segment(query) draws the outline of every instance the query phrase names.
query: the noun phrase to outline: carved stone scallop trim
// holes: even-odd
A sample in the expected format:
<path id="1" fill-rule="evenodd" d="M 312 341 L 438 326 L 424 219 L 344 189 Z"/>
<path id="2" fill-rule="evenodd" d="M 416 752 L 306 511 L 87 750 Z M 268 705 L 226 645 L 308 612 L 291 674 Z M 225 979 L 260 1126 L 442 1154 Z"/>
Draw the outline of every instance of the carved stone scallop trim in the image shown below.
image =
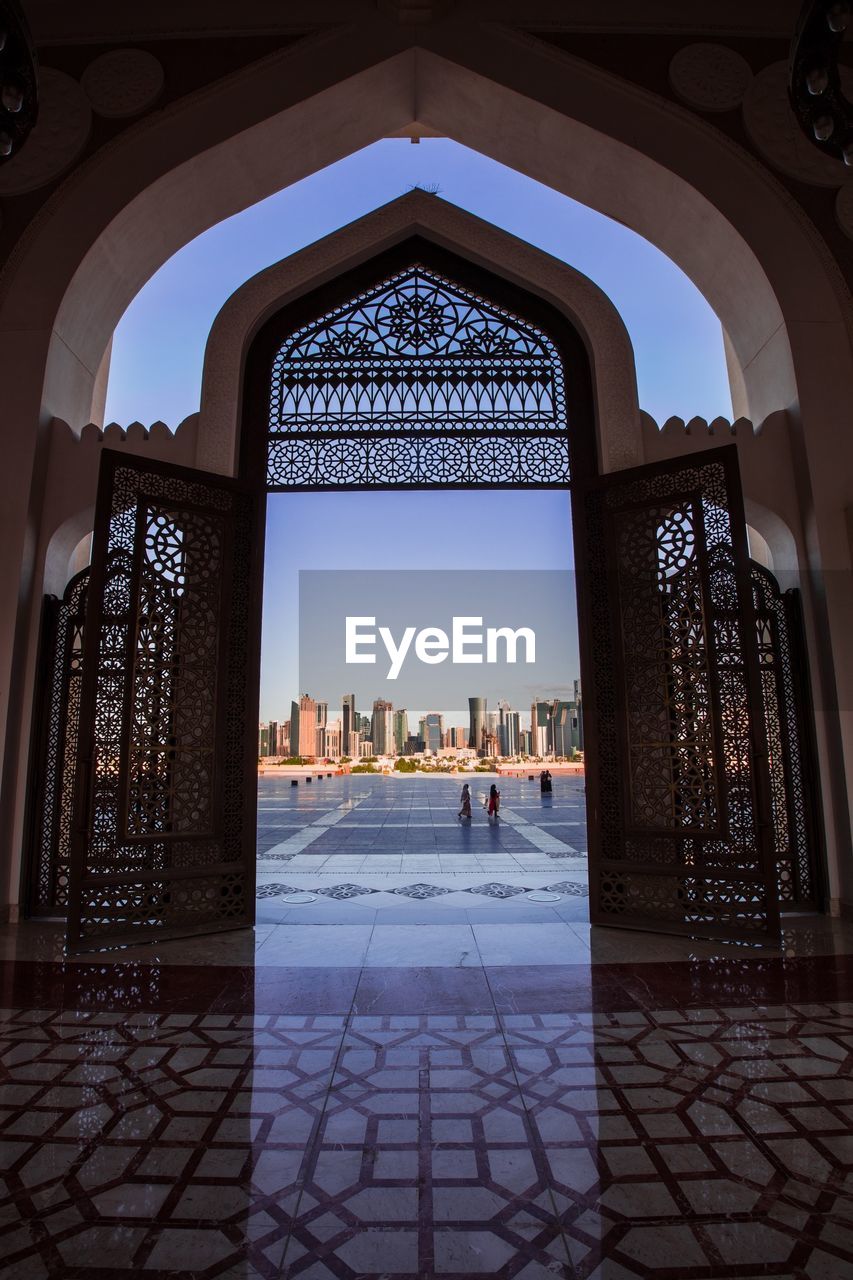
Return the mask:
<path id="1" fill-rule="evenodd" d="M 142 112 L 160 96 L 164 82 L 164 68 L 153 55 L 143 50 L 129 48 L 110 51 L 93 60 L 83 74 L 81 82 L 92 107 L 99 115 L 110 118 L 128 117 Z"/>
<path id="2" fill-rule="evenodd" d="M 741 55 L 723 45 L 708 43 L 695 43 L 681 49 L 672 59 L 669 70 L 670 82 L 675 93 L 689 105 L 706 112 L 722 112 L 732 110 L 739 106 L 752 79 L 751 67 Z"/>
<path id="3" fill-rule="evenodd" d="M 780 61 L 765 68 L 755 76 L 745 96 L 743 107 L 744 126 L 753 143 L 771 165 L 797 180 L 818 186 L 837 187 L 845 181 L 846 171 L 842 162 L 821 153 L 802 132 L 791 107 L 788 96 L 788 62 Z M 853 71 L 841 68 L 842 87 L 848 99 L 853 99 Z"/>
<path id="4" fill-rule="evenodd" d="M 76 80 L 64 73 L 50 68 L 41 68 L 39 83 L 39 117 L 24 147 L 19 154 L 5 164 L 0 172 L 0 196 L 11 196 L 37 189 L 61 175 L 74 161 L 85 146 L 91 126 L 91 109 L 84 93 Z"/>

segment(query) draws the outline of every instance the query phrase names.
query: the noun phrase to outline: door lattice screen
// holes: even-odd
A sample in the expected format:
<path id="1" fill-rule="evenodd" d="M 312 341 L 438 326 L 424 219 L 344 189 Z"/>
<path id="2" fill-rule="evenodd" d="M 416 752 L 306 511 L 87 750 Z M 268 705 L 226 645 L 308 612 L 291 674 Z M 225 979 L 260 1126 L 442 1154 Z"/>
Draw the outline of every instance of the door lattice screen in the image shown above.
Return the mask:
<path id="1" fill-rule="evenodd" d="M 151 936 L 164 937 L 252 923 L 254 872 L 254 799 L 247 785 L 247 709 L 253 705 L 249 662 L 250 573 L 254 502 L 232 481 L 104 454 L 87 622 L 81 718 L 79 801 L 68 937 L 79 946 Z"/>
<path id="2" fill-rule="evenodd" d="M 597 732 L 586 739 L 595 754 L 590 840 L 591 895 L 594 921 L 718 936 L 758 936 L 777 931 L 778 919 L 770 842 L 769 788 L 763 744 L 763 718 L 736 453 L 725 448 L 689 461 L 643 467 L 609 476 L 584 495 L 589 563 L 584 574 L 592 624 L 589 648 Z"/>

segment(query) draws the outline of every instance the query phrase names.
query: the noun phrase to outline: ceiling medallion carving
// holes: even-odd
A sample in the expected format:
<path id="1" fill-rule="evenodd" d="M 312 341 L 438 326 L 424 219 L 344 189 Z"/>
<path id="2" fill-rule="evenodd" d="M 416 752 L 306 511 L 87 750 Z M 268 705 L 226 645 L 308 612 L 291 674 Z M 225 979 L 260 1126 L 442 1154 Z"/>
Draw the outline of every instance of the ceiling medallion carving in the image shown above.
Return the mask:
<path id="1" fill-rule="evenodd" d="M 710 43 L 695 43 L 682 48 L 672 59 L 669 70 L 670 82 L 675 93 L 690 106 L 706 112 L 723 112 L 735 109 L 740 105 L 752 79 L 751 67 L 742 56 L 726 46 Z"/>
<path id="2" fill-rule="evenodd" d="M 122 118 L 138 114 L 153 104 L 162 92 L 164 81 L 164 72 L 161 64 L 153 55 L 143 50 L 127 48 L 110 51 L 93 60 L 82 75 L 81 83 L 92 107 L 99 115 L 110 118 Z"/>
<path id="3" fill-rule="evenodd" d="M 86 144 L 91 126 L 91 108 L 78 82 L 64 73 L 50 68 L 41 68 L 39 80 L 39 116 L 25 147 L 20 154 L 12 157 L 0 171 L 0 196 L 17 195 L 36 189 L 59 177 L 76 159 Z"/>

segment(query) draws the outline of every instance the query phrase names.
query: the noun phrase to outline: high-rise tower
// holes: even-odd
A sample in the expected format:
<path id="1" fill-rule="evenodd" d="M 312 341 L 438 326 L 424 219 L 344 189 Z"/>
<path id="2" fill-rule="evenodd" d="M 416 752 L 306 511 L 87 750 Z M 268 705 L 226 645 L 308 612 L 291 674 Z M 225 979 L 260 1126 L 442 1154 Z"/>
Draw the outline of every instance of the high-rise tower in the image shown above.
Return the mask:
<path id="1" fill-rule="evenodd" d="M 346 751 L 348 748 L 350 734 L 358 731 L 358 727 L 356 719 L 356 714 L 355 695 L 352 693 L 342 695 L 342 742 Z"/>
<path id="2" fill-rule="evenodd" d="M 487 704 L 485 698 L 471 697 L 469 701 L 469 736 L 468 745 L 480 755 L 484 754 L 484 742 L 486 723 L 486 714 Z"/>
<path id="3" fill-rule="evenodd" d="M 371 728 L 371 737 L 374 753 L 378 755 L 394 754 L 394 739 L 393 708 L 392 703 L 384 700 L 379 699 L 374 701 Z"/>

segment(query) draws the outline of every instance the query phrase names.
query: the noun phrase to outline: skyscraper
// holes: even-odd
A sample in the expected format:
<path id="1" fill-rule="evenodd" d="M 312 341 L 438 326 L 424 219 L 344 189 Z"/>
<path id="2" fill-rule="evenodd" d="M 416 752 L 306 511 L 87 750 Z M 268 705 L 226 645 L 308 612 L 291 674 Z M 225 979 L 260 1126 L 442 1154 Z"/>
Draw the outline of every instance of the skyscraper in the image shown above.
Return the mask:
<path id="1" fill-rule="evenodd" d="M 468 745 L 480 755 L 484 754 L 485 721 L 487 704 L 485 698 L 475 697 L 469 697 L 469 734 Z"/>
<path id="2" fill-rule="evenodd" d="M 518 712 L 513 711 L 507 701 L 499 701 L 498 706 L 498 726 L 497 730 L 499 755 L 509 757 L 518 754 L 519 748 L 520 717 Z"/>
<path id="3" fill-rule="evenodd" d="M 298 702 L 292 701 L 291 706 L 290 729 L 289 749 L 291 757 L 300 755 L 300 711 Z"/>
<path id="4" fill-rule="evenodd" d="M 298 708 L 299 722 L 299 755 L 309 757 L 315 756 L 317 752 L 316 732 L 317 728 L 317 704 L 309 695 L 305 694 L 300 699 Z"/>
<path id="5" fill-rule="evenodd" d="M 426 749 L 436 754 L 443 746 L 443 716 L 439 713 L 433 712 L 426 715 L 423 719 L 425 744 Z"/>
<path id="6" fill-rule="evenodd" d="M 409 735 L 407 708 L 395 710 L 393 714 L 393 730 L 394 744 L 397 754 L 403 754 L 405 750 L 405 745 Z"/>
<path id="7" fill-rule="evenodd" d="M 571 756 L 575 743 L 573 741 L 573 719 L 576 726 L 575 704 L 567 701 L 555 700 L 553 704 L 553 751 L 556 756 Z"/>
<path id="8" fill-rule="evenodd" d="M 345 746 L 349 743 L 349 735 L 354 732 L 358 731 L 355 700 L 355 695 L 352 693 L 342 695 L 342 741 Z"/>
<path id="9" fill-rule="evenodd" d="M 536 699 L 531 705 L 531 750 L 534 755 L 544 757 L 553 754 L 553 703 L 542 699 Z"/>
<path id="10" fill-rule="evenodd" d="M 325 727 L 328 721 L 328 703 L 323 701 L 316 702 L 317 726 Z"/>
<path id="11" fill-rule="evenodd" d="M 373 750 L 376 755 L 394 754 L 394 734 L 393 711 L 392 703 L 378 698 L 373 704 L 373 712 L 371 726 L 371 740 L 373 744 Z"/>

